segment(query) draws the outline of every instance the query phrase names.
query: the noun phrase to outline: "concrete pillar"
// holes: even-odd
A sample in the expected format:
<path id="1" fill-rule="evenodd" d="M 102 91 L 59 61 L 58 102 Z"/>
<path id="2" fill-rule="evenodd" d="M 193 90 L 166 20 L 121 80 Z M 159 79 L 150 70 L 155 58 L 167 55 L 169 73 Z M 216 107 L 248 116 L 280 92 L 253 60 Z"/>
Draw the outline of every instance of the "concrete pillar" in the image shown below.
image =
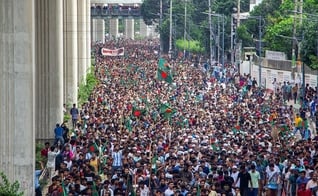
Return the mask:
<path id="1" fill-rule="evenodd" d="M 65 42 L 64 49 L 64 89 L 65 87 L 64 94 L 65 92 L 64 102 L 69 105 L 74 104 L 72 103 L 77 103 L 77 97 L 78 91 L 77 93 L 78 75 L 77 77 L 78 71 L 78 44 L 77 35 L 78 31 L 77 26 L 77 0 L 64 0 L 64 23 L 63 27 L 64 33 L 64 44 Z"/>
<path id="2" fill-rule="evenodd" d="M 36 128 L 36 139 L 45 140 L 52 139 L 54 135 L 52 130 L 54 129 L 56 123 L 61 123 L 63 119 L 63 40 L 63 4 L 62 0 L 57 0 L 53 1 L 47 0 L 35 0 L 35 18 L 36 22 L 35 31 L 35 45 L 36 57 L 35 61 L 36 67 L 35 74 L 36 72 L 36 113 L 35 113 L 37 121 Z"/>
<path id="3" fill-rule="evenodd" d="M 78 5 L 77 9 L 79 10 L 77 12 L 78 16 L 77 20 L 78 28 L 78 82 L 80 85 L 83 81 L 85 84 L 86 72 L 86 67 L 87 59 L 86 54 L 87 56 L 86 47 L 87 42 L 86 37 L 86 18 L 87 20 L 86 13 L 86 7 L 87 5 L 85 0 L 79 0 L 81 1 L 77 1 Z"/>
<path id="4" fill-rule="evenodd" d="M 148 37 L 148 28 L 143 19 L 140 19 L 140 32 L 139 32 L 141 37 L 143 38 Z"/>
<path id="5" fill-rule="evenodd" d="M 94 43 L 98 41 L 97 36 L 97 20 L 99 19 L 92 19 L 91 22 L 91 41 Z"/>
<path id="6" fill-rule="evenodd" d="M 116 39 L 118 36 L 118 18 L 111 18 L 109 22 L 110 27 L 110 31 L 109 33 L 111 38 Z"/>
<path id="7" fill-rule="evenodd" d="M 97 41 L 104 43 L 105 43 L 105 23 L 104 19 L 97 19 L 96 28 L 96 33 Z"/>
<path id="8" fill-rule="evenodd" d="M 134 25 L 134 19 L 132 18 L 129 18 L 125 19 L 125 35 L 126 39 L 134 39 L 134 32 L 135 34 Z"/>
<path id="9" fill-rule="evenodd" d="M 35 159 L 35 62 L 35 47 L 34 43 L 35 35 L 35 31 L 34 0 L 25 0 L 21 1 L 13 0 L 1 0 L 0 4 L 0 90 L 0 159 L 1 171 L 3 171 L 10 181 L 18 181 L 20 185 L 20 190 L 24 191 L 24 195 L 34 195 L 34 183 Z"/>
<path id="10" fill-rule="evenodd" d="M 91 0 L 86 0 L 86 32 L 86 59 L 86 71 L 88 71 L 90 70 L 91 62 Z"/>

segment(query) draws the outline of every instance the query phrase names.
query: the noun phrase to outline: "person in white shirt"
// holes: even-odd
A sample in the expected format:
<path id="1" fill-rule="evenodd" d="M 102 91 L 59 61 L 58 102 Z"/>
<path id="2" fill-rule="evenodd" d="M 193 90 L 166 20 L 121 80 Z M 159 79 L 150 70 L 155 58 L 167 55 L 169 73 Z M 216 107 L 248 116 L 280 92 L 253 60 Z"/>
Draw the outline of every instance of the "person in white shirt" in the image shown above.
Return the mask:
<path id="1" fill-rule="evenodd" d="M 51 146 L 49 151 L 48 153 L 48 157 L 46 166 L 48 170 L 49 174 L 49 178 L 51 182 L 53 175 L 54 177 L 55 171 L 55 162 L 56 156 L 61 152 L 54 147 L 56 146 Z"/>
<path id="2" fill-rule="evenodd" d="M 309 180 L 306 186 L 306 190 L 311 190 L 311 191 L 313 195 L 318 195 L 318 182 L 317 173 L 314 173 L 311 180 Z"/>
<path id="3" fill-rule="evenodd" d="M 174 183 L 172 182 L 170 182 L 167 189 L 165 190 L 164 195 L 165 196 L 170 196 L 174 195 L 174 190 L 173 189 Z"/>
<path id="4" fill-rule="evenodd" d="M 231 176 L 234 180 L 235 183 L 237 181 L 237 183 L 232 186 L 235 188 L 240 187 L 240 180 L 237 180 L 238 176 L 239 172 L 237 169 L 237 167 L 235 164 L 232 168 L 232 171 Z"/>

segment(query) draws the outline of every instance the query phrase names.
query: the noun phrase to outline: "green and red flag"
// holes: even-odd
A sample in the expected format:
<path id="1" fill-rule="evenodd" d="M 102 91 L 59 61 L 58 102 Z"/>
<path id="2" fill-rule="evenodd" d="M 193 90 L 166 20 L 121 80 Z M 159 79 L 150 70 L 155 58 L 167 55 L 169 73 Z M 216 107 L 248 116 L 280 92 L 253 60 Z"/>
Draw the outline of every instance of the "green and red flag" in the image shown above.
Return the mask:
<path id="1" fill-rule="evenodd" d="M 99 150 L 99 149 L 96 143 L 94 142 L 95 143 L 91 143 L 88 148 L 90 153 L 91 151 L 93 153 L 94 152 L 98 152 Z"/>
<path id="2" fill-rule="evenodd" d="M 172 83 L 173 79 L 172 80 L 172 76 L 170 72 L 170 68 L 168 64 L 168 62 L 167 64 L 163 58 L 160 58 L 158 63 L 158 67 L 157 76 L 159 80 L 163 80 L 169 83 Z"/>
<path id="3" fill-rule="evenodd" d="M 170 71 L 166 70 L 163 70 L 158 68 L 157 76 L 159 80 L 162 80 L 167 82 L 168 83 L 172 83 L 173 80 L 171 75 Z"/>
<path id="4" fill-rule="evenodd" d="M 165 63 L 165 59 L 161 58 L 160 57 L 158 64 L 158 69 L 165 70 L 167 71 L 170 70 L 169 64 L 166 62 Z"/>
<path id="5" fill-rule="evenodd" d="M 176 111 L 167 104 L 161 104 L 160 109 L 160 113 L 166 118 L 171 118 L 172 116 L 175 112 Z"/>
<path id="6" fill-rule="evenodd" d="M 145 112 L 145 109 L 139 109 L 135 107 L 133 107 L 132 112 L 132 114 L 133 116 L 138 118 L 145 114 L 146 110 Z"/>

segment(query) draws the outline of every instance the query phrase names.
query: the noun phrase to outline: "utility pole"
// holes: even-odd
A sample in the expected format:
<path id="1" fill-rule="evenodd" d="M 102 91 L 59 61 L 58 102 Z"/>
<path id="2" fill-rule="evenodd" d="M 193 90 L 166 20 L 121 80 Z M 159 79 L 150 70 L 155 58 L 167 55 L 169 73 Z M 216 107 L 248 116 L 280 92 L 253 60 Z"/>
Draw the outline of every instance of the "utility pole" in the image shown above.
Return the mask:
<path id="1" fill-rule="evenodd" d="M 210 43 L 209 41 L 210 49 L 210 66 L 212 66 L 212 60 L 213 56 L 211 55 L 213 55 L 212 42 L 213 36 L 212 38 L 213 34 L 212 36 L 213 33 L 212 28 L 212 23 L 211 16 L 212 18 L 211 13 L 212 13 L 211 6 L 211 0 L 208 0 L 209 12 L 209 27 L 210 33 L 209 37 Z"/>
<path id="2" fill-rule="evenodd" d="M 217 56 L 218 54 L 217 59 L 218 65 L 220 62 L 220 17 L 217 17 L 217 22 L 218 22 L 217 26 L 218 24 L 217 29 L 217 35 L 218 33 L 217 40 Z"/>
<path id="3" fill-rule="evenodd" d="M 170 0 L 170 25 L 169 40 L 169 50 L 168 55 L 169 53 L 169 58 L 173 57 L 172 56 L 172 4 L 173 6 L 172 0 Z"/>
<path id="4" fill-rule="evenodd" d="M 240 0 L 237 0 L 237 27 L 241 26 L 240 25 Z"/>
<path id="5" fill-rule="evenodd" d="M 262 81 L 261 78 L 262 72 L 261 74 L 262 70 L 262 61 L 261 57 L 262 53 L 262 16 L 259 16 L 259 83 L 260 87 L 262 83 L 260 82 Z"/>
<path id="6" fill-rule="evenodd" d="M 224 41 L 225 31 L 223 30 L 225 30 L 224 26 L 225 20 L 224 22 L 225 18 L 223 13 L 222 15 L 222 67 L 224 70 L 224 51 L 225 47 L 224 49 L 225 46 Z"/>
<path id="7" fill-rule="evenodd" d="M 184 0 L 185 5 L 184 10 L 184 42 L 186 41 L 186 37 L 187 31 L 186 33 L 187 23 L 187 0 Z M 184 46 L 184 56 L 185 58 L 186 49 Z"/>
<path id="8" fill-rule="evenodd" d="M 292 56 L 292 77 L 295 81 L 296 78 L 295 77 L 296 59 L 296 45 L 297 47 L 296 38 L 295 40 L 296 36 L 296 32 L 297 22 L 296 20 L 297 16 L 297 4 L 298 0 L 294 0 L 294 13 L 293 30 L 293 39 Z"/>
<path id="9" fill-rule="evenodd" d="M 160 30 L 162 25 L 163 11 L 163 7 L 162 0 L 160 0 L 160 17 L 159 24 Z M 161 57 L 163 50 L 162 42 L 163 43 L 161 32 L 160 35 L 160 49 L 159 56 Z"/>

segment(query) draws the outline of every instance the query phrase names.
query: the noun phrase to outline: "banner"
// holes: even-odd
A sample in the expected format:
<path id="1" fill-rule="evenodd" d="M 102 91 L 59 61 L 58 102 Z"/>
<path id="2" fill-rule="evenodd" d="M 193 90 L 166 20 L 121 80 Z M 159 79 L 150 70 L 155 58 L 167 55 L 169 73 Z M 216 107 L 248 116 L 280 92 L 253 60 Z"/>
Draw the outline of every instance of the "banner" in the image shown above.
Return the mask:
<path id="1" fill-rule="evenodd" d="M 121 48 L 112 50 L 113 49 L 102 48 L 101 50 L 101 54 L 104 56 L 123 56 L 124 54 L 124 47 Z"/>

